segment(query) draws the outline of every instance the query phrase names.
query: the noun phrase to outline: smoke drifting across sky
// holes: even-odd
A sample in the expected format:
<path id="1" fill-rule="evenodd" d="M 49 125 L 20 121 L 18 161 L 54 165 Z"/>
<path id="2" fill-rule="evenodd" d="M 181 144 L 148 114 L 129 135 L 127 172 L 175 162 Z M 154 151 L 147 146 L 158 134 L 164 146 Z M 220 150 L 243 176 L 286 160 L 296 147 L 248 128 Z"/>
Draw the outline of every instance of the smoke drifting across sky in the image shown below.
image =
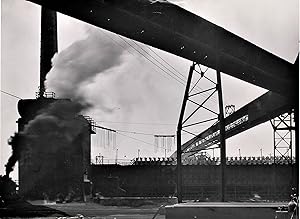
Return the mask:
<path id="1" fill-rule="evenodd" d="M 111 68 L 116 67 L 122 64 L 124 57 L 122 56 L 124 51 L 121 47 L 112 46 L 112 44 L 102 40 L 102 37 L 99 31 L 89 28 L 87 31 L 87 38 L 75 42 L 67 48 L 54 56 L 53 61 L 53 67 L 47 76 L 46 85 L 49 90 L 55 91 L 60 98 L 70 98 L 84 104 L 93 104 L 93 102 L 85 96 L 85 87 L 92 83 L 96 76 L 101 73 L 106 73 Z M 106 111 L 111 111 L 110 107 L 103 104 L 101 104 L 102 109 Z"/>
<path id="2" fill-rule="evenodd" d="M 87 111 L 92 111 L 96 114 L 106 114 L 108 115 L 121 108 L 125 118 L 128 118 L 137 104 L 147 104 L 151 99 L 160 101 L 159 95 L 160 91 L 153 91 L 154 84 L 157 77 L 151 77 L 148 69 L 143 69 L 145 60 L 142 60 L 141 55 L 137 56 L 137 52 L 120 38 L 116 37 L 112 40 L 107 38 L 107 34 L 103 31 L 92 27 L 87 28 L 87 37 L 77 41 L 53 57 L 53 66 L 47 76 L 46 85 L 48 91 L 55 91 L 57 98 L 69 98 L 82 104 L 89 106 Z M 145 56 L 147 56 L 147 48 L 139 43 L 139 47 L 127 38 L 126 41 L 135 47 Z"/>

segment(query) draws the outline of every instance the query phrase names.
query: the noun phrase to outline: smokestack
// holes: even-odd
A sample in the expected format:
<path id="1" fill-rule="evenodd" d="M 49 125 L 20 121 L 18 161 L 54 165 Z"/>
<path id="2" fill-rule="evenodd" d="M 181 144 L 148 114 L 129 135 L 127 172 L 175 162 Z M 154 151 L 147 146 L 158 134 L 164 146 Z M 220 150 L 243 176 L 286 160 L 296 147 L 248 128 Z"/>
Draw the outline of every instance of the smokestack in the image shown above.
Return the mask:
<path id="1" fill-rule="evenodd" d="M 41 13 L 41 38 L 40 59 L 40 95 L 38 96 L 42 97 L 44 93 L 45 89 L 45 84 L 44 84 L 46 77 L 47 73 L 50 71 L 51 67 L 51 60 L 54 55 L 57 51 L 57 17 L 56 12 L 43 7 L 42 6 Z"/>

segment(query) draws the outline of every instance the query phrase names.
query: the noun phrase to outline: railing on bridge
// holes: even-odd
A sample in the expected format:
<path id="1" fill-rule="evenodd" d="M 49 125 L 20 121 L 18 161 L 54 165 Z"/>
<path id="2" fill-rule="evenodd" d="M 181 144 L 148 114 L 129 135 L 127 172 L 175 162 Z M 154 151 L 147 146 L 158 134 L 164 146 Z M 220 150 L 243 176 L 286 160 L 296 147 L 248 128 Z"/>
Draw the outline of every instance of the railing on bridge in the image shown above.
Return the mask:
<path id="1" fill-rule="evenodd" d="M 226 160 L 226 165 L 271 165 L 275 163 L 276 164 L 294 164 L 296 160 L 294 156 L 292 159 L 288 158 L 284 158 L 280 156 L 272 157 L 274 156 L 268 157 L 270 156 L 264 157 L 227 157 Z M 220 163 L 220 159 L 219 157 L 215 157 L 211 158 L 212 157 L 209 157 L 205 158 L 200 158 L 202 159 L 193 158 L 185 159 L 182 161 L 183 165 L 219 165 Z"/>

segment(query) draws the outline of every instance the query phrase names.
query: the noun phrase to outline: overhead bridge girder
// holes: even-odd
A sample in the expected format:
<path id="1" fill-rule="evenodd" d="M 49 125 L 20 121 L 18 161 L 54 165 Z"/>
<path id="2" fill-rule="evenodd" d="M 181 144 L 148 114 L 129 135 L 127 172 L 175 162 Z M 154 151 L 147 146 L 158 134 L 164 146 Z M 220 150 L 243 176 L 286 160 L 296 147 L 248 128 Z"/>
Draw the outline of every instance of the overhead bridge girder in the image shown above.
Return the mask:
<path id="1" fill-rule="evenodd" d="M 225 118 L 225 138 L 229 138 L 253 127 L 260 124 L 270 120 L 282 114 L 283 113 L 291 111 L 293 107 L 291 100 L 273 92 L 269 91 L 243 107 L 238 110 L 232 114 Z M 205 149 L 215 144 L 219 143 L 220 136 L 219 127 L 219 122 L 201 133 L 197 136 L 183 144 L 181 148 L 183 153 L 182 158 L 186 157 L 195 153 L 200 150 Z M 176 151 L 170 156 L 176 159 Z"/>
<path id="2" fill-rule="evenodd" d="M 298 70 L 298 64 L 292 64 L 272 54 L 220 27 L 188 11 L 166 1 L 144 0 L 45 0 L 28 0 L 94 25 L 163 50 L 204 65 L 208 67 L 216 69 L 216 57 L 219 56 L 219 70 L 222 72 L 247 82 L 281 94 L 285 96 L 295 95 L 298 84 L 297 76 Z"/>

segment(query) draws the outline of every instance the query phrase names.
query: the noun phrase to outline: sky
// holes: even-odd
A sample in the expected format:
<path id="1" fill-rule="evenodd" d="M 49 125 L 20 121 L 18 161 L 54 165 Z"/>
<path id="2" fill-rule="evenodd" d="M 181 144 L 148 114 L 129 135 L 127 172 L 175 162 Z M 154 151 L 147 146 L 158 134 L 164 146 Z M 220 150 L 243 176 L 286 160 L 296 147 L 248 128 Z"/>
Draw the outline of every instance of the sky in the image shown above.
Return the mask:
<path id="1" fill-rule="evenodd" d="M 99 125 L 121 131 L 117 135 L 116 150 L 101 147 L 100 135 L 94 135 L 92 141 L 92 158 L 101 153 L 106 159 L 115 159 L 116 155 L 121 159 L 131 159 L 138 154 L 143 157 L 165 156 L 163 151 L 154 152 L 154 134 L 175 135 L 184 90 L 184 86 L 170 77 L 163 71 L 145 58 L 151 55 L 157 58 L 157 54 L 169 64 L 168 68 L 187 76 L 189 67 L 193 62 L 142 44 L 135 44 L 127 39 L 58 13 L 58 47 L 59 53 L 53 58 L 53 67 L 47 78 L 48 89 L 56 92 L 58 98 L 73 95 L 72 98 L 81 98 L 94 102 L 94 107 L 88 109 L 83 113 L 92 117 Z M 232 32 L 270 52 L 288 61 L 293 63 L 298 53 L 299 32 L 298 1 L 292 0 L 285 2 L 277 0 L 243 0 L 212 1 L 208 0 L 173 0 L 172 2 Z M 1 90 L 17 96 L 23 99 L 35 97 L 39 81 L 40 15 L 40 6 L 21 0 L 2 0 L 1 5 Z M 242 156 L 260 156 L 261 148 L 265 156 L 273 152 L 273 133 L 270 123 L 267 122 L 226 141 L 228 156 L 238 156 L 239 148 Z M 0 174 L 4 174 L 4 166 L 11 152 L 6 140 L 18 129 L 16 122 L 19 117 L 17 110 L 18 98 L 1 93 L 1 135 L 0 158 Z M 229 76 L 222 74 L 224 105 L 235 104 L 236 110 L 267 91 Z M 216 107 L 217 101 L 216 97 L 208 103 L 212 108 Z M 98 63 L 108 64 L 109 60 L 115 60 L 104 68 L 99 68 Z M 67 59 L 72 63 L 73 69 L 68 69 L 65 65 Z M 11 176 L 17 179 L 17 167 Z M 138 52 L 125 42 L 130 42 L 140 52 Z M 122 131 L 150 134 L 146 135 L 127 133 Z M 176 148 L 174 147 L 166 155 L 172 154 Z M 214 75 L 214 70 L 209 70 L 208 75 Z M 60 88 L 57 82 L 64 82 Z M 184 135 L 183 139 L 187 140 L 189 136 Z"/>

